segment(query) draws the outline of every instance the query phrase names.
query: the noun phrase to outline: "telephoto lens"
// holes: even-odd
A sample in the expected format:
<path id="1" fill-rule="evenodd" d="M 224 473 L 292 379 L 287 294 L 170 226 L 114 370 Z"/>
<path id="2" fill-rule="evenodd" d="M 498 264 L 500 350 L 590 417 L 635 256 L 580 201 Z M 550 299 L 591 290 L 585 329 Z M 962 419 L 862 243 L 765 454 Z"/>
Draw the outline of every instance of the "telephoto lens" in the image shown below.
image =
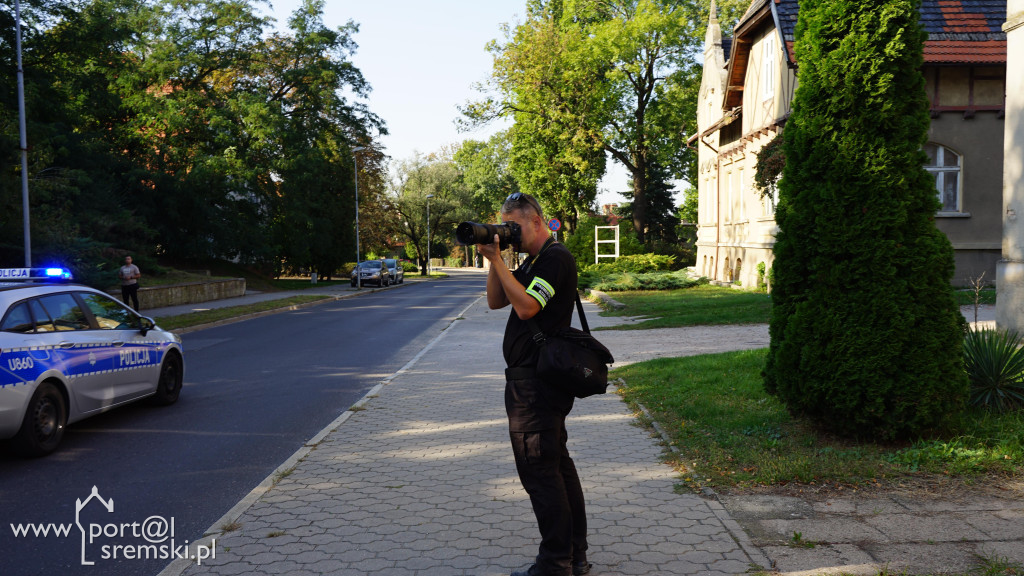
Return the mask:
<path id="1" fill-rule="evenodd" d="M 485 224 L 467 221 L 459 224 L 456 230 L 457 241 L 462 245 L 485 244 L 490 244 L 494 242 L 494 236 L 498 235 L 500 248 L 504 249 L 511 245 L 519 245 L 521 238 L 521 228 L 517 223 Z"/>

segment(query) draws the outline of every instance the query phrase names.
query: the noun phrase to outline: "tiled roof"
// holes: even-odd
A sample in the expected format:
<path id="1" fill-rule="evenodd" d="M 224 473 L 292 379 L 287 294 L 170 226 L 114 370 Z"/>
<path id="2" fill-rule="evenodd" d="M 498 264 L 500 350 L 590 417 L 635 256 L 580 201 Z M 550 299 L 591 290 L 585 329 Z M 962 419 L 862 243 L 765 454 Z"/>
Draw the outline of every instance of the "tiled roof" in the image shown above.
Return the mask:
<path id="1" fill-rule="evenodd" d="M 956 62 L 1001 63 L 1006 61 L 1006 37 L 1000 28 L 1006 20 L 1006 0 L 921 0 L 921 24 L 928 35 L 924 48 L 925 62 L 946 63 Z M 799 5 L 797 0 L 772 0 L 786 45 L 791 47 L 794 40 Z M 788 57 L 793 60 L 791 50 Z"/>
<path id="2" fill-rule="evenodd" d="M 1006 39 L 1000 27 L 1006 20 L 1006 11 L 1007 5 L 1005 0 L 923 0 L 921 7 L 921 21 L 930 38 L 949 35 L 962 36 L 985 36 L 984 40 Z M 1000 38 L 990 38 L 995 34 Z M 969 38 L 959 38 L 965 41 Z"/>
<path id="3" fill-rule="evenodd" d="M 791 49 L 792 45 L 795 40 L 795 30 L 797 21 L 799 5 L 797 0 L 774 0 L 774 9 L 784 40 L 784 44 L 790 47 L 788 55 L 790 62 L 795 62 L 795 57 Z"/>
<path id="4" fill-rule="evenodd" d="M 930 40 L 925 43 L 924 50 L 924 58 L 926 62 L 967 63 L 1005 63 L 1007 59 L 1007 41 L 1003 40 L 973 41 L 945 40 Z"/>

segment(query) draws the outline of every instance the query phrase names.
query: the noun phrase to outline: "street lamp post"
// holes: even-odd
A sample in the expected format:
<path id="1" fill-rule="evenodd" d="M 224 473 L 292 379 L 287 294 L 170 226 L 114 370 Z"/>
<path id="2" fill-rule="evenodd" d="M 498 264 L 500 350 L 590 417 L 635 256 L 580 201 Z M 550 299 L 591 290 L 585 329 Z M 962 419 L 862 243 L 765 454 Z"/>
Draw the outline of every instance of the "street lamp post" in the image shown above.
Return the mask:
<path id="1" fill-rule="evenodd" d="M 365 147 L 352 147 L 354 168 L 355 188 L 355 222 L 356 244 L 356 266 L 355 268 L 357 289 L 361 289 L 361 275 L 359 266 L 360 260 L 359 218 L 358 182 L 358 165 L 356 153 L 365 150 Z"/>
<path id="2" fill-rule="evenodd" d="M 427 260 L 426 265 L 427 273 L 428 279 L 430 275 L 430 231 L 431 233 L 430 224 L 430 199 L 434 197 L 433 193 L 426 195 L 427 205 Z"/>
<path id="3" fill-rule="evenodd" d="M 15 0 L 16 30 L 17 97 L 18 101 L 21 167 L 23 221 L 24 255 L 25 268 L 31 268 L 31 245 L 28 179 L 26 120 L 24 89 L 24 77 L 22 61 L 21 34 L 21 21 L 20 2 Z"/>

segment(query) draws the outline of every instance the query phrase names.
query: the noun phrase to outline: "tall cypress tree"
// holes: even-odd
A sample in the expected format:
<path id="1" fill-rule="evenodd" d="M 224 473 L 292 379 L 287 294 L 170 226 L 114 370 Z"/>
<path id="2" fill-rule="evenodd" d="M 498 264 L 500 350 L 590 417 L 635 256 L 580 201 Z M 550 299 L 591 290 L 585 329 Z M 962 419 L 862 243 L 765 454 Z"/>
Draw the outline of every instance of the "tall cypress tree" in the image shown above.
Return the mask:
<path id="1" fill-rule="evenodd" d="M 843 435 L 884 439 L 912 436 L 938 426 L 961 409 L 968 391 L 962 367 L 962 319 L 952 293 L 953 251 L 948 239 L 933 224 L 938 206 L 934 181 L 923 168 L 929 116 L 921 69 L 924 34 L 919 24 L 919 0 L 802 0 L 795 47 L 799 73 L 792 114 L 785 127 L 786 166 L 779 185 L 770 350 L 765 372 L 765 389 L 778 395 L 794 413 L 806 416 Z"/>

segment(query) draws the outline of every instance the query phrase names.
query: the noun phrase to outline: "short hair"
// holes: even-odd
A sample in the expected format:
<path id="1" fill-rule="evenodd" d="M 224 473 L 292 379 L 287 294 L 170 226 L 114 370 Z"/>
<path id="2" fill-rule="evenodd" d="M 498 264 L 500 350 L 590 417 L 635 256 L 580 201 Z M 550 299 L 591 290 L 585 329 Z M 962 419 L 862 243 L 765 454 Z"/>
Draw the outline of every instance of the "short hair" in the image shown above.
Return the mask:
<path id="1" fill-rule="evenodd" d="M 542 219 L 544 218 L 543 211 L 538 201 L 533 197 L 528 194 L 520 192 L 516 192 L 508 196 L 504 202 L 501 209 L 501 213 L 508 213 L 514 210 L 529 207 Z"/>

